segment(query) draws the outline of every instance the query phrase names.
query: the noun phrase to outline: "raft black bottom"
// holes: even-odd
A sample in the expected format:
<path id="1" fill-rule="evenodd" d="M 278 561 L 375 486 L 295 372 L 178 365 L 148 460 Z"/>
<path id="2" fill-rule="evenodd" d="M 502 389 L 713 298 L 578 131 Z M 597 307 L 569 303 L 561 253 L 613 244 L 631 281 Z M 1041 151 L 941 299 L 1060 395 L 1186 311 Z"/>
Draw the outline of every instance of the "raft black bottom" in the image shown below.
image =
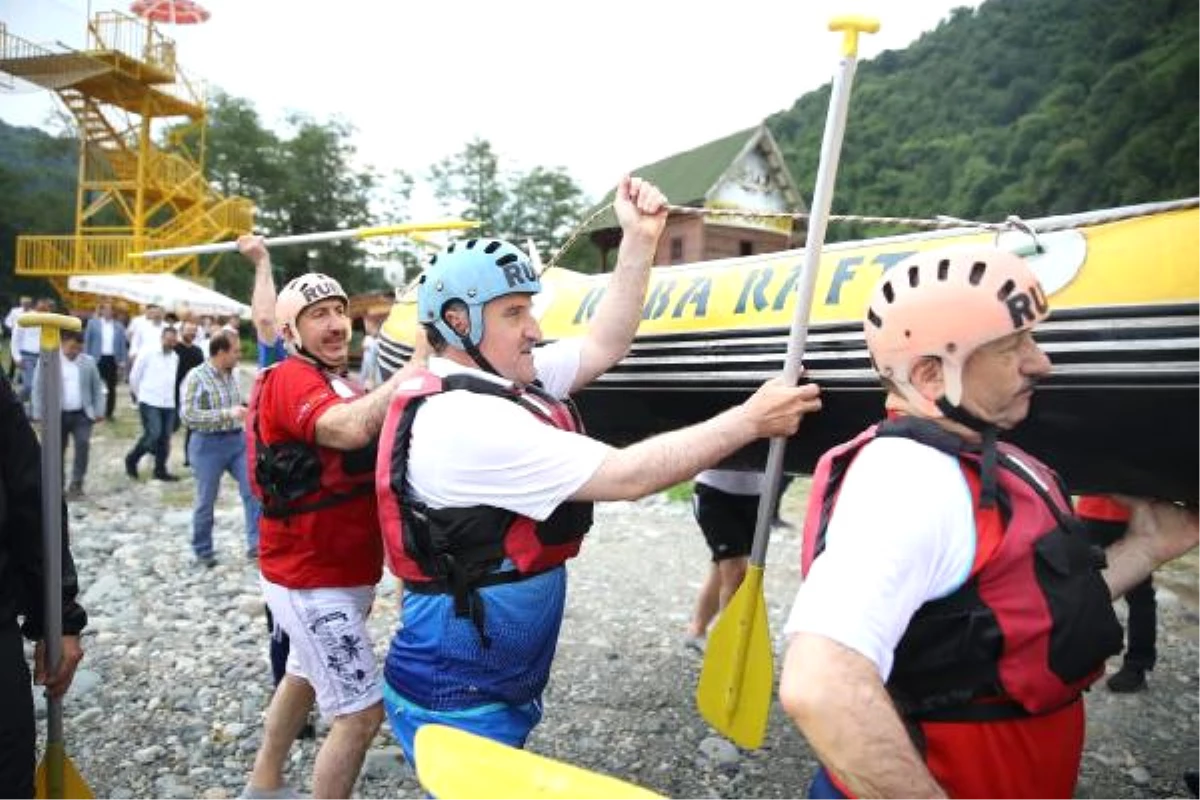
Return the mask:
<path id="1" fill-rule="evenodd" d="M 1200 398 L 1195 387 L 1082 387 L 1049 385 L 1040 387 L 1034 397 L 1030 417 L 1007 438 L 1059 471 L 1073 493 L 1118 493 L 1167 499 L 1197 505 L 1200 478 Z M 619 447 L 659 433 L 700 422 L 746 399 L 749 389 L 728 389 L 616 388 L 595 384 L 576 396 L 590 435 Z M 883 415 L 883 391 L 865 388 L 824 392 L 824 410 L 805 419 L 786 450 L 785 469 L 790 473 L 809 474 L 824 451 L 852 437 Z M 723 466 L 761 469 L 766 462 L 767 442 L 759 442 L 736 453 Z"/>

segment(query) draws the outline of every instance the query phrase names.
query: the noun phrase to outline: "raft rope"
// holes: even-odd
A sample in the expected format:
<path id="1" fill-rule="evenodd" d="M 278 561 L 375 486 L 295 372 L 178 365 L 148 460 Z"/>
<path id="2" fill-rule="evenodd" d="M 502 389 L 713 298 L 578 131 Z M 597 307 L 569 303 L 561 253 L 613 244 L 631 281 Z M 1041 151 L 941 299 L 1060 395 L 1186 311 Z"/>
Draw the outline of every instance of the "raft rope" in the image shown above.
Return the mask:
<path id="1" fill-rule="evenodd" d="M 1178 200 L 1150 203 L 1103 212 L 1063 215 L 1028 222 L 1017 215 L 1010 215 L 1002 222 L 991 223 L 942 215 L 930 218 L 830 214 L 827 221 L 853 223 L 880 224 L 929 229 L 972 228 L 995 232 L 1018 231 L 1030 235 L 1039 247 L 1038 234 L 1129 219 L 1200 206 L 1200 198 L 1195 197 Z M 805 212 L 773 212 L 738 209 L 713 209 L 667 204 L 668 213 L 680 215 L 716 217 L 734 217 L 743 219 L 786 220 L 793 222 L 806 220 L 811 216 Z M 596 219 L 611 209 L 609 204 L 599 208 L 577 227 L 539 273 L 557 265 L 559 260 Z"/>
<path id="2" fill-rule="evenodd" d="M 1038 234 L 1107 223 L 1200 206 L 1200 196 L 1178 200 L 1147 203 L 1106 211 L 1069 214 L 1028 221 L 1017 215 L 1010 215 L 1002 222 L 986 222 L 941 215 L 931 218 L 833 214 L 828 217 L 829 222 L 880 224 L 929 229 L 978 229 L 996 232 L 1017 231 L 1028 234 L 1039 248 Z M 810 218 L 807 212 L 772 212 L 743 209 L 716 209 L 668 204 L 668 213 L 679 215 L 774 220 L 787 220 L 793 223 Z M 559 260 L 596 219 L 611 210 L 611 204 L 601 206 L 574 229 L 563 245 L 546 264 L 536 271 L 539 276 L 548 269 L 556 266 Z M 404 287 L 395 291 L 396 301 L 409 297 L 420 279 L 420 274 Z"/>

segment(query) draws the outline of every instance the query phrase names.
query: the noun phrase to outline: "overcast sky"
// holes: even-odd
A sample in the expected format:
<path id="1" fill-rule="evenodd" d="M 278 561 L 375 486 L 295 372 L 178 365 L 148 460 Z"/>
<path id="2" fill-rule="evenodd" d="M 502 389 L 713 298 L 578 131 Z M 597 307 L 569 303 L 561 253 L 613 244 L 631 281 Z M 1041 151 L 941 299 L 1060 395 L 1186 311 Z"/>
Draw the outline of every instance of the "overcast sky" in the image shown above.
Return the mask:
<path id="1" fill-rule="evenodd" d="M 353 139 L 363 162 L 385 173 L 398 167 L 422 178 L 431 164 L 458 151 L 475 136 L 490 141 L 506 173 L 540 166 L 564 168 L 593 200 L 613 186 L 622 173 L 753 125 L 830 79 L 839 59 L 840 35 L 827 32 L 828 19 L 839 12 L 875 15 L 883 25 L 880 33 L 862 39 L 860 59 L 904 47 L 944 19 L 953 7 L 979 5 L 971 0 L 827 0 L 739 0 L 725 4 L 656 0 L 602 0 L 598 3 L 465 0 L 201 0 L 212 19 L 198 26 L 162 26 L 178 43 L 178 61 L 188 72 L 256 105 L 265 126 L 280 131 L 284 111 L 302 111 L 321 121 L 340 116 L 358 129 Z M 127 9 L 128 2 L 73 0 L 0 0 L 0 17 L 11 33 L 38 42 L 83 47 L 88 10 Z M 51 94 L 20 81 L 14 88 L 0 88 L 0 118 L 11 124 L 45 126 L 55 105 Z"/>

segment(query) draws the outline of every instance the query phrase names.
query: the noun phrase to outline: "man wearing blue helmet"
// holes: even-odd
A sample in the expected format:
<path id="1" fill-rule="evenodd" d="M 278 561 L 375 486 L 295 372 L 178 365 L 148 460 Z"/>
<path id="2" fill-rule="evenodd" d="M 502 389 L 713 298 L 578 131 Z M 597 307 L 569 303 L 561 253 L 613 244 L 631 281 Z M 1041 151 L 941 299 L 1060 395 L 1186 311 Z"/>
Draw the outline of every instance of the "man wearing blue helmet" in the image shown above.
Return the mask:
<path id="1" fill-rule="evenodd" d="M 625 177 L 617 188 L 613 207 L 623 232 L 616 267 L 586 334 L 543 346 L 532 298 L 542 287 L 528 256 L 509 242 L 485 238 L 454 243 L 431 262 L 418 289 L 418 313 L 434 353 L 425 372 L 399 386 L 381 433 L 375 483 L 385 552 L 391 570 L 403 580 L 402 625 L 395 635 L 385 665 L 384 702 L 393 730 L 411 761 L 416 729 L 432 721 L 455 726 L 519 747 L 542 716 L 542 696 L 554 654 L 565 603 L 565 561 L 577 553 L 591 522 L 593 500 L 634 500 L 695 475 L 757 438 L 794 433 L 803 413 L 819 409 L 818 388 L 768 384 L 745 403 L 700 424 L 618 450 L 587 437 L 568 397 L 624 357 L 640 322 L 650 269 L 667 216 L 666 199 L 655 186 L 638 178 Z"/>

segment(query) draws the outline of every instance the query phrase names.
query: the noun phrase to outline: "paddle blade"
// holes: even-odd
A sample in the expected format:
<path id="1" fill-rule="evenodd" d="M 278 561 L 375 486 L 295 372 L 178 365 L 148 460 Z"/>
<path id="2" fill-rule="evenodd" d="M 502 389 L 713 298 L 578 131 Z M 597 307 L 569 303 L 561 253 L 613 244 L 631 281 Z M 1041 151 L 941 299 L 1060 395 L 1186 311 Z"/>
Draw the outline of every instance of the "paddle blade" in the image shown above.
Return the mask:
<path id="1" fill-rule="evenodd" d="M 703 718 L 721 734 L 743 748 L 754 749 L 761 746 L 766 732 L 774 680 L 773 657 L 762 586 L 763 568 L 751 564 L 741 585 L 715 623 L 710 633 L 696 693 L 697 706 Z"/>
<path id="2" fill-rule="evenodd" d="M 415 737 L 415 754 L 418 779 L 430 794 L 443 800 L 459 798 L 529 798 L 533 800 L 544 798 L 582 798 L 586 800 L 598 800 L 602 798 L 658 798 L 662 796 L 637 785 L 508 746 L 468 732 L 442 725 L 432 724 L 419 727 Z"/>
<path id="3" fill-rule="evenodd" d="M 65 755 L 63 743 L 48 743 L 46 752 L 36 771 L 35 798 L 78 798 L 82 800 L 91 800 L 95 797 L 90 788 L 82 777 L 69 757 Z"/>

